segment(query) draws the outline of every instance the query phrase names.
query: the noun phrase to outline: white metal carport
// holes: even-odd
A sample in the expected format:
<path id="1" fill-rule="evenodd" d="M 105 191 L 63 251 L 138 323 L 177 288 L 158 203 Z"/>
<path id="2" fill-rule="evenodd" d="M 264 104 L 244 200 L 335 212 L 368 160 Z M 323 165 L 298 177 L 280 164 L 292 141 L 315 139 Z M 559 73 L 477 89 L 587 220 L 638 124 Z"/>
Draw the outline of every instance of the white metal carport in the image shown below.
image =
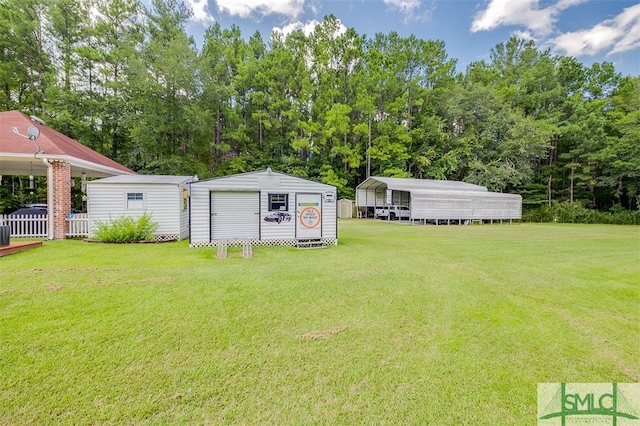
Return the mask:
<path id="1" fill-rule="evenodd" d="M 520 219 L 522 211 L 522 199 L 520 195 L 489 192 L 487 188 L 482 186 L 458 181 L 452 181 L 382 177 L 370 177 L 356 187 L 356 205 L 359 217 L 373 217 L 373 213 L 376 207 L 382 207 L 390 205 L 400 205 L 409 207 L 411 211 L 411 219 L 423 221 L 452 221 Z"/>

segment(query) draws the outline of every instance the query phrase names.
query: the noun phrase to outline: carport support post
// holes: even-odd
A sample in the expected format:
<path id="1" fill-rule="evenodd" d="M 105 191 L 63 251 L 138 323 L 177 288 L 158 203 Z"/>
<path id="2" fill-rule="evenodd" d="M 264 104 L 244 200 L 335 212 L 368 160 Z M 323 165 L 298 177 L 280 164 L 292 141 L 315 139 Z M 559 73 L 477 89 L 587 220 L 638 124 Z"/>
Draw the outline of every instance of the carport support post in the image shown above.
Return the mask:
<path id="1" fill-rule="evenodd" d="M 50 161 L 53 169 L 53 183 L 49 183 L 53 185 L 53 212 L 48 213 L 54 215 L 53 224 L 54 229 L 53 234 L 53 239 L 65 239 L 68 229 L 68 223 L 65 216 L 71 211 L 71 168 L 70 164 L 63 161 Z"/>

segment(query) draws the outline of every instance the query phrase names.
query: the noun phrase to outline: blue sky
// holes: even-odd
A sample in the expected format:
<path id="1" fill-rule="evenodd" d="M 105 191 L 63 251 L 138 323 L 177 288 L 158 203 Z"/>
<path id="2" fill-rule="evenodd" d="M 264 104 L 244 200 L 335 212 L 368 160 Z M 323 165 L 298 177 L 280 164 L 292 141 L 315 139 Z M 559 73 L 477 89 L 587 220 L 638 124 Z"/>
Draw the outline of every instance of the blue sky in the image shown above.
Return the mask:
<path id="1" fill-rule="evenodd" d="M 266 41 L 274 29 L 287 33 L 295 29 L 312 30 L 314 25 L 330 14 L 335 15 L 346 28 L 353 28 L 359 33 L 372 37 L 376 32 L 387 33 L 395 31 L 402 36 L 413 34 L 418 38 L 444 40 L 449 58 L 458 60 L 458 71 L 464 71 L 470 62 L 489 58 L 490 49 L 499 43 L 505 42 L 513 35 L 535 41 L 539 49 L 550 49 L 552 53 L 573 56 L 586 65 L 604 61 L 612 62 L 618 71 L 626 75 L 640 75 L 640 3 L 636 0 L 440 0 L 182 0 L 194 13 L 186 31 L 195 38 L 198 47 L 202 45 L 204 29 L 217 21 L 225 29 L 236 23 L 246 39 L 258 29 Z"/>

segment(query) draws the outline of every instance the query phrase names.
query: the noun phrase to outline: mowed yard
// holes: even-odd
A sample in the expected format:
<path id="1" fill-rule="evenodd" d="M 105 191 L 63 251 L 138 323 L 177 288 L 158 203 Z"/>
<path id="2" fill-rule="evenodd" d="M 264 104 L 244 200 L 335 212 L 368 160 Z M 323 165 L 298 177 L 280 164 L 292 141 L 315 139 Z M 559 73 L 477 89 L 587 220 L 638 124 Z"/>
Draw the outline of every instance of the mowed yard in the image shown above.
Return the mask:
<path id="1" fill-rule="evenodd" d="M 42 248 L 0 258 L 0 424 L 303 424 L 530 425 L 536 423 L 538 382 L 640 382 L 640 227 L 620 226 L 534 224 L 454 226 L 411 226 L 367 220 L 347 220 L 339 222 L 339 246 L 305 251 L 288 247 L 254 247 L 253 259 L 242 258 L 240 249 L 231 249 L 227 260 L 214 259 L 214 248 L 188 248 L 188 242 L 157 244 L 110 245 L 68 241 L 46 241 Z"/>

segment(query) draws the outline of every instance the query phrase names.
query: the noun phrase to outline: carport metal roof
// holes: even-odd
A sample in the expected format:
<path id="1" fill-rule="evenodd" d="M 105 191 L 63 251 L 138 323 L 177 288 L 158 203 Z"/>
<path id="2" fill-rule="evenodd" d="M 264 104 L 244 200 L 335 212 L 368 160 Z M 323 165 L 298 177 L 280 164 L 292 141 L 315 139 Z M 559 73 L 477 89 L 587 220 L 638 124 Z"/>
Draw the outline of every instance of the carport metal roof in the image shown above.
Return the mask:
<path id="1" fill-rule="evenodd" d="M 370 190 L 385 189 L 410 192 L 417 190 L 452 190 L 488 192 L 487 188 L 482 186 L 458 181 L 436 180 L 423 179 L 403 178 L 382 177 L 372 176 L 363 181 L 356 189 L 361 190 Z"/>

